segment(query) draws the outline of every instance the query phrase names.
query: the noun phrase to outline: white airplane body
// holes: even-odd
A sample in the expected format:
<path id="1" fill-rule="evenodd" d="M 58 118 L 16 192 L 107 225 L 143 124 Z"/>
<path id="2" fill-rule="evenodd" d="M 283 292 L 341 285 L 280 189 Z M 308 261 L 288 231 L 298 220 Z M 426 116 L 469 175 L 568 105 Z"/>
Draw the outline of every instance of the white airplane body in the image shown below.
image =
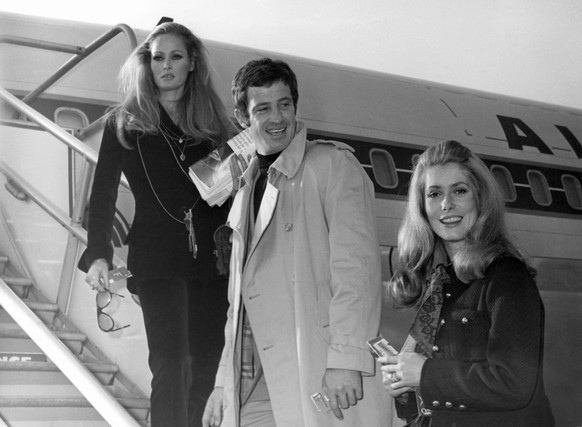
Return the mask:
<path id="1" fill-rule="evenodd" d="M 297 74 L 299 86 L 298 118 L 307 124 L 310 139 L 335 139 L 349 144 L 375 185 L 377 225 L 383 260 L 383 281 L 389 280 L 395 260 L 398 230 L 405 207 L 408 182 L 411 175 L 413 158 L 429 146 L 446 139 L 454 139 L 468 146 L 484 160 L 494 173 L 506 196 L 508 227 L 520 248 L 538 270 L 538 285 L 546 307 L 546 344 L 545 383 L 556 415 L 569 422 L 576 417 L 574 408 L 581 403 L 582 392 L 582 227 L 582 110 L 569 108 L 429 82 L 207 41 L 210 60 L 215 72 L 215 84 L 229 111 L 233 111 L 230 89 L 232 77 L 248 60 L 268 56 L 287 61 Z M 60 106 L 80 110 L 92 122 L 119 98 L 116 78 L 121 64 L 130 51 L 127 42 L 119 37 L 99 50 L 49 88 L 35 104 L 46 115 L 52 119 Z M 1 86 L 21 98 L 34 90 L 72 55 L 6 43 L 0 43 L 2 63 Z M 109 28 L 104 26 L 0 13 L 0 34 L 81 46 L 86 46 Z M 406 335 L 410 313 L 399 313 L 386 306 L 383 314 L 382 333 L 395 344 L 401 344 Z M 118 252 L 123 256 L 122 244 L 133 215 L 131 195 L 121 188 L 116 227 Z M 23 128 L 7 121 L 3 122 L 3 136 L 0 142 L 0 156 L 17 163 L 17 156 L 32 155 L 30 151 L 15 150 L 6 138 L 36 131 Z M 46 184 L 49 168 L 42 178 L 35 178 L 67 209 L 71 196 L 62 192 L 71 188 L 74 175 L 69 174 L 51 186 Z M 84 141 L 91 147 L 98 149 L 99 135 Z M 70 312 L 76 323 L 83 324 L 80 310 Z M 127 356 L 107 347 L 108 351 L 120 360 Z M 148 31 L 135 31 L 139 43 Z M 101 341 L 103 346 L 113 346 L 112 341 Z M 99 342 L 99 331 L 94 331 L 94 340 Z M 137 334 L 133 340 L 143 340 L 145 336 Z M 65 156 L 64 169 L 71 170 Z M 0 203 L 13 203 L 3 196 Z M 147 373 L 147 365 L 139 369 Z"/>

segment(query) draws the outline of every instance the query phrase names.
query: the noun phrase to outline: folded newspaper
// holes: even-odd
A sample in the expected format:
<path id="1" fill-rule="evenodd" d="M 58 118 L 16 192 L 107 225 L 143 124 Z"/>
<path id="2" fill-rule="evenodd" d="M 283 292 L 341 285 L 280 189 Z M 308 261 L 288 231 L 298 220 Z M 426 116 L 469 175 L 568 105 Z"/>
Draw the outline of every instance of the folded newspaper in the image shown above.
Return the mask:
<path id="1" fill-rule="evenodd" d="M 202 198 L 207 201 L 210 206 L 221 205 L 227 200 L 231 193 L 233 188 L 233 184 L 230 166 L 231 157 L 235 155 L 241 156 L 248 164 L 255 151 L 255 147 L 250 134 L 250 129 L 246 129 L 219 147 L 197 162 L 190 166 L 189 174 L 199 191 Z"/>

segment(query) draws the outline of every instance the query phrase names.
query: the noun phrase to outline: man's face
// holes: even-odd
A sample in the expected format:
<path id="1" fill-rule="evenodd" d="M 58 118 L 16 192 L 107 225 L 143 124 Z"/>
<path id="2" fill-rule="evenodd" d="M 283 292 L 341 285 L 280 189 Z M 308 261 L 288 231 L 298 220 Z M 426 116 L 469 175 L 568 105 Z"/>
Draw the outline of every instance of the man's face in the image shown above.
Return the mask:
<path id="1" fill-rule="evenodd" d="M 262 155 L 272 154 L 283 151 L 290 143 L 295 135 L 296 127 L 296 114 L 290 88 L 284 83 L 280 81 L 274 83 L 269 87 L 251 87 L 247 88 L 248 106 L 248 119 L 242 115 L 240 111 L 235 111 L 236 116 L 243 127 L 250 127 L 254 142 L 258 153 Z"/>

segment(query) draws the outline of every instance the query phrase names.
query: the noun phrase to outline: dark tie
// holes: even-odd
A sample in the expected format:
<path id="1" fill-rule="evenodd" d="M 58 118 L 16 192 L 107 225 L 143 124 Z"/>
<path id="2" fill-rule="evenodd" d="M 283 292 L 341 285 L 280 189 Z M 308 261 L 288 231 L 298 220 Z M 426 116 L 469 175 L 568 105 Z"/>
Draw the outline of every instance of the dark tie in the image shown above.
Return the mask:
<path id="1" fill-rule="evenodd" d="M 259 168 L 259 175 L 255 183 L 254 196 L 253 202 L 254 212 L 254 217 L 257 217 L 262 198 L 266 187 L 267 181 L 267 176 L 268 168 Z"/>
<path id="2" fill-rule="evenodd" d="M 281 152 L 277 152 L 277 153 L 265 155 L 257 154 L 259 166 L 259 175 L 255 183 L 253 202 L 254 208 L 254 217 L 257 217 L 262 198 L 267 184 L 268 178 L 268 172 L 269 168 L 275 161 L 279 156 Z"/>

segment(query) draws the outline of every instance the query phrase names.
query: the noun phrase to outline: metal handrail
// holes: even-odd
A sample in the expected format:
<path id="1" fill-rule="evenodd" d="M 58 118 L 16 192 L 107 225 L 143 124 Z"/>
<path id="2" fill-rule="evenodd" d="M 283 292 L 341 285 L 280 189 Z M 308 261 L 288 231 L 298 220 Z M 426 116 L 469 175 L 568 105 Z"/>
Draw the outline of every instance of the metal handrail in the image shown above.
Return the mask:
<path id="1" fill-rule="evenodd" d="M 4 89 L 0 87 L 0 98 L 34 122 L 42 129 L 50 133 L 70 148 L 84 157 L 85 159 L 81 181 L 75 200 L 76 200 L 71 217 L 65 214 L 49 200 L 27 183 L 6 165 L 0 162 L 0 169 L 10 178 L 19 185 L 20 189 L 44 210 L 68 230 L 69 234 L 66 249 L 57 298 L 57 305 L 64 314 L 68 314 L 72 282 L 76 266 L 74 258 L 80 243 L 87 243 L 86 232 L 81 225 L 87 202 L 92 173 L 98 159 L 98 155 L 93 149 L 82 143 L 73 136 Z M 123 174 L 119 183 L 126 188 L 130 189 L 127 179 Z M 117 264 L 122 264 L 121 260 L 116 260 Z"/>
<path id="2" fill-rule="evenodd" d="M 84 59 L 120 33 L 125 34 L 132 52 L 137 46 L 137 40 L 133 31 L 127 24 L 118 24 L 96 39 L 85 47 L 75 46 L 14 36 L 0 36 L 0 43 L 6 43 L 67 53 L 76 54 L 64 64 L 44 82 L 36 89 L 31 92 L 21 100 L 26 104 L 30 104 L 34 101 L 51 86 Z M 93 131 L 101 122 L 102 118 L 101 117 L 79 132 L 79 138 L 82 138 Z"/>
<path id="3" fill-rule="evenodd" d="M 0 98 L 14 109 L 22 114 L 64 143 L 70 148 L 76 151 L 92 163 L 96 165 L 97 159 L 97 152 L 79 141 L 69 133 L 34 109 L 13 95 L 5 89 L 0 86 Z"/>
<path id="4" fill-rule="evenodd" d="M 75 135 L 78 139 L 83 140 L 89 136 L 97 132 L 102 129 L 105 124 L 105 115 L 104 115 L 94 121 L 84 128 L 80 129 L 79 131 L 75 132 Z"/>
<path id="5" fill-rule="evenodd" d="M 91 164 L 96 165 L 98 159 L 98 155 L 95 150 L 82 143 L 76 138 L 49 119 L 13 95 L 5 89 L 0 86 L 0 98 L 13 108 L 35 123 L 41 128 L 54 136 L 59 140 L 64 143 L 70 148 L 84 157 Z M 121 185 L 128 189 L 130 188 L 126 178 L 122 176 L 121 181 Z"/>
<path id="6" fill-rule="evenodd" d="M 83 48 L 79 46 L 75 46 L 71 45 L 40 40 L 17 36 L 0 35 L 0 43 L 12 44 L 17 45 L 43 49 L 44 50 L 50 50 L 65 53 L 79 54 L 83 52 Z"/>
<path id="7" fill-rule="evenodd" d="M 74 256 L 79 243 L 87 244 L 87 232 L 81 227 L 82 215 L 86 202 L 90 175 L 97 160 L 97 155 L 94 150 L 81 143 L 71 135 L 30 107 L 0 87 L 0 97 L 19 111 L 28 116 L 41 127 L 55 136 L 85 158 L 85 169 L 79 194 L 72 218 L 36 189 L 0 159 L 0 173 L 17 183 L 22 192 L 61 225 L 69 231 L 67 250 L 56 302 L 63 313 L 67 313 L 74 266 Z M 84 366 L 9 288 L 0 278 L 0 300 L 3 306 L 10 315 L 71 381 L 110 425 L 133 427 L 139 425 L 128 413 L 87 370 Z M 122 176 L 122 183 L 128 187 L 127 181 Z M 121 260 L 116 257 L 114 262 L 121 264 Z"/>
<path id="8" fill-rule="evenodd" d="M 85 244 L 87 243 L 87 233 L 82 227 L 71 222 L 70 216 L 63 211 L 50 200 L 26 181 L 1 159 L 0 160 L 0 172 L 8 178 L 8 179 L 18 183 L 19 190 L 25 194 L 28 198 L 34 202 L 44 211 L 77 238 L 81 242 Z"/>
<path id="9" fill-rule="evenodd" d="M 64 52 L 72 52 L 77 54 L 64 64 L 44 82 L 36 89 L 27 95 L 21 100 L 28 105 L 35 100 L 48 88 L 62 77 L 84 59 L 106 43 L 120 33 L 125 33 L 132 51 L 137 47 L 137 41 L 133 30 L 125 24 L 118 24 L 96 39 L 84 48 L 61 44 L 41 41 L 34 43 L 34 40 L 25 38 L 11 37 L 0 38 L 0 42 L 16 43 L 21 45 L 46 49 L 57 50 Z"/>
<path id="10" fill-rule="evenodd" d="M 0 98 L 23 116 L 29 119 L 85 158 L 82 177 L 72 215 L 66 214 L 9 167 L 0 160 L 0 171 L 18 184 L 20 190 L 27 194 L 29 198 L 69 231 L 67 244 L 57 298 L 58 307 L 66 315 L 68 311 L 68 306 L 75 266 L 74 258 L 80 243 L 87 243 L 87 235 L 81 224 L 92 174 L 98 159 L 96 152 L 27 104 L 35 99 L 55 82 L 81 61 L 120 32 L 126 33 L 133 51 L 137 43 L 133 32 L 126 24 L 119 24 L 97 39 L 85 48 L 75 48 L 65 45 L 22 38 L 0 37 L 0 42 L 14 43 L 32 47 L 77 53 L 41 85 L 21 101 L 5 89 L 0 87 Z M 129 414 L 104 388 L 101 384 L 68 349 L 17 296 L 0 278 L 0 299 L 3 307 L 31 338 L 36 343 L 70 380 L 110 425 L 133 427 L 140 426 Z M 104 123 L 101 118 L 88 126 L 90 132 L 94 132 Z M 120 184 L 129 189 L 129 184 L 123 175 Z"/>
<path id="11" fill-rule="evenodd" d="M 77 388 L 109 424 L 113 426 L 132 427 L 139 427 L 139 423 L 131 416 L 103 386 L 97 379 L 71 352 L 12 290 L 0 277 L 0 299 L 2 306 L 35 343 Z"/>

